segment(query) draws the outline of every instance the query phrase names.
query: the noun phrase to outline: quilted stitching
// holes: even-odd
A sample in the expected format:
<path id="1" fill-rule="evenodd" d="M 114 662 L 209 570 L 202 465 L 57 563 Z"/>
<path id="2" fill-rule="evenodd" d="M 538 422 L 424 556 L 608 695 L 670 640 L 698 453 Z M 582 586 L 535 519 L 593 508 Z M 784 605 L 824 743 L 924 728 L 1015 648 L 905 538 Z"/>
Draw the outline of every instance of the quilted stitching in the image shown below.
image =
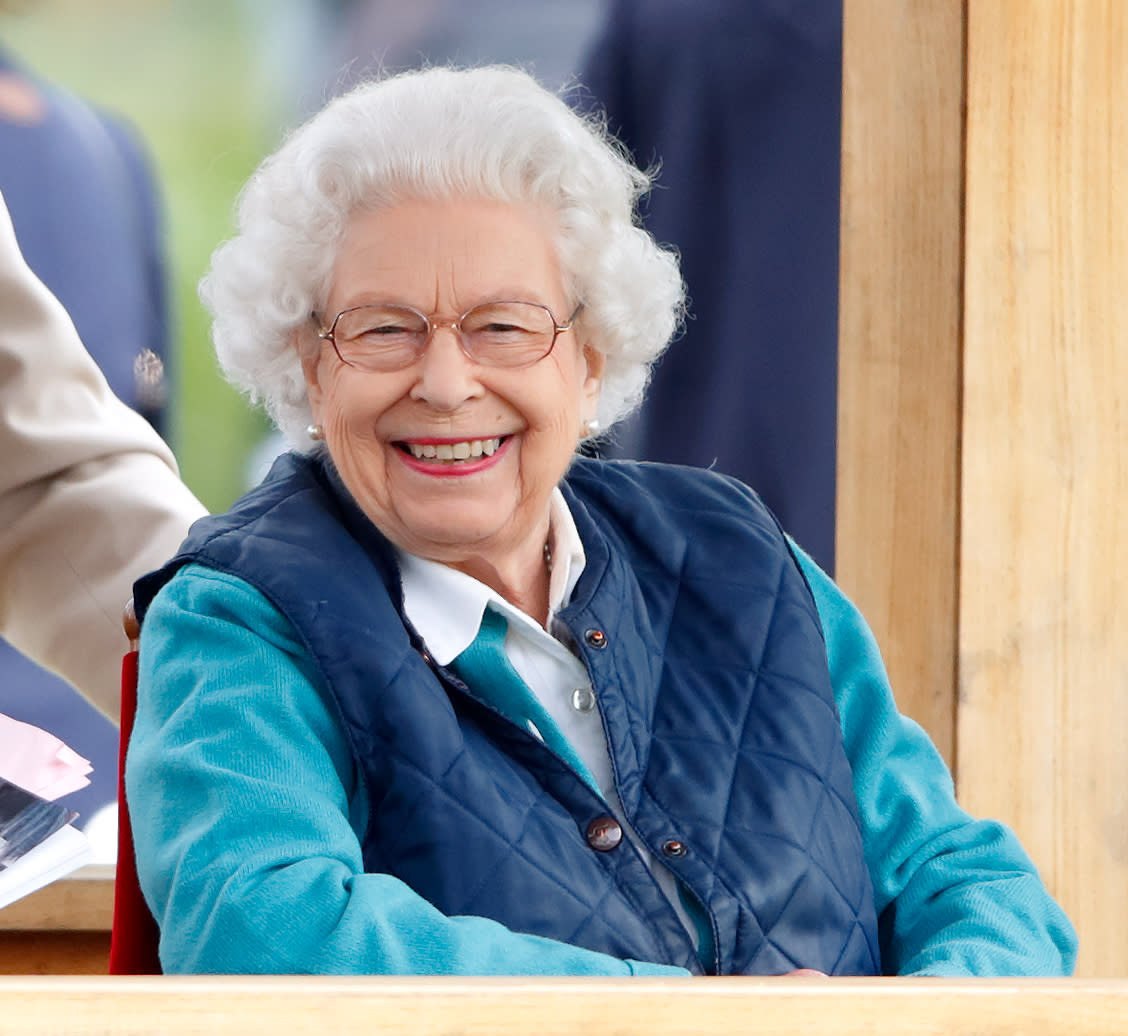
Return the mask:
<path id="1" fill-rule="evenodd" d="M 750 685 L 741 711 L 734 715 L 729 737 L 683 735 L 655 726 L 655 736 L 668 749 L 709 757 L 711 750 L 731 760 L 724 820 L 711 831 L 696 828 L 694 848 L 708 856 L 716 869 L 695 890 L 708 901 L 715 885 L 724 885 L 735 897 L 746 875 L 732 859 L 727 865 L 719 860 L 721 840 L 736 842 L 740 833 L 785 842 L 779 831 L 764 832 L 732 815 L 734 797 L 746 781 L 745 772 L 750 763 L 777 774 L 782 766 L 812 777 L 813 800 L 806 829 L 788 844 L 805 856 L 803 867 L 794 879 L 791 893 L 764 916 L 764 909 L 748 905 L 745 923 L 759 929 L 764 942 L 790 961 L 795 960 L 773 936 L 773 930 L 785 922 L 791 898 L 812 872 L 818 875 L 822 889 L 837 900 L 850 932 L 830 968 L 838 968 L 850 950 L 854 932 L 867 929 L 862 917 L 872 925 L 872 893 L 868 887 L 868 873 L 841 874 L 834 859 L 808 855 L 814 831 L 823 824 L 828 810 L 834 815 L 831 822 L 857 832 L 856 807 L 841 745 L 838 715 L 826 682 L 817 690 L 806 675 L 795 673 L 780 645 L 777 626 L 782 612 L 795 612 L 808 618 L 816 613 L 801 573 L 787 564 L 789 554 L 770 575 L 763 572 L 763 583 L 743 590 L 740 600 L 762 599 L 771 611 L 760 644 L 745 644 L 744 675 Z M 797 694 L 808 698 L 811 710 L 824 716 L 824 729 L 830 734 L 823 751 L 809 757 L 749 746 L 748 727 L 774 708 L 788 711 Z M 668 785 L 659 766 L 646 779 L 646 789 L 676 829 L 676 811 L 666 794 Z M 694 666 L 694 675 L 700 684 L 709 684 L 708 675 L 732 676 L 732 666 L 712 663 L 706 650 L 704 663 Z M 692 591 L 702 580 L 685 580 L 675 608 L 695 608 Z M 876 938 L 863 938 L 865 963 L 877 971 Z M 710 595 L 721 585 L 733 586 L 733 580 L 712 572 L 703 585 Z M 838 785 L 827 783 L 825 775 L 837 771 Z M 706 565 L 689 563 L 690 570 L 700 572 Z M 860 835 L 854 847 L 861 861 Z M 786 593 L 783 584 L 786 578 L 794 584 Z M 670 626 L 680 625 L 676 616 Z"/>
<path id="2" fill-rule="evenodd" d="M 571 607 L 562 614 L 597 685 L 619 785 L 637 828 L 655 851 L 672 832 L 689 841 L 691 854 L 669 864 L 713 912 L 723 970 L 772 971 L 801 965 L 854 972 L 876 970 L 876 927 L 850 783 L 812 600 L 775 524 L 748 490 L 717 476 L 652 466 L 580 463 L 565 487 L 590 558 Z M 365 847 L 366 865 L 401 876 L 448 913 L 476 913 L 616 955 L 683 963 L 693 954 L 686 934 L 644 863 L 627 842 L 611 854 L 593 853 L 582 833 L 601 805 L 585 784 L 526 733 L 515 730 L 425 666 L 390 602 L 398 599 L 398 580 L 381 539 L 350 514 L 313 461 L 292 458 L 281 462 L 256 511 L 253 495 L 240 514 L 194 534 L 211 563 L 252 582 L 292 620 L 325 674 L 363 771 L 375 813 Z M 359 540 L 392 600 L 332 577 L 327 551 L 340 550 L 354 561 Z M 795 924 L 817 901 L 833 916 L 819 960 L 802 959 L 810 933 Z M 583 646 L 582 631 L 592 622 L 609 631 L 610 649 L 595 653 Z M 732 557 L 754 554 L 765 564 L 733 566 Z M 617 497 L 638 501 L 628 514 L 618 512 Z M 668 774 L 693 775 L 693 787 L 680 786 Z M 343 521 L 358 539 L 340 535 Z M 284 549 L 285 566 L 270 563 Z"/>

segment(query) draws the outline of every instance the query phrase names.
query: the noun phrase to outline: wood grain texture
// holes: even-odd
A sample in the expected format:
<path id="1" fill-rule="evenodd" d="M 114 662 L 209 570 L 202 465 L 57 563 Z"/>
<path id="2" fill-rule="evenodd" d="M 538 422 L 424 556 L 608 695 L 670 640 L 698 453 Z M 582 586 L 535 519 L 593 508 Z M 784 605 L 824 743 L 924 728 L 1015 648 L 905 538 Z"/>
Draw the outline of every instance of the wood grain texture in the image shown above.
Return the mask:
<path id="1" fill-rule="evenodd" d="M 90 865 L 31 894 L 0 910 L 0 933 L 7 931 L 109 931 L 112 921 L 114 866 Z"/>
<path id="2" fill-rule="evenodd" d="M 1054 0 L 998 0 L 969 6 L 965 366 L 958 744 L 961 800 L 974 812 L 999 817 L 1012 824 L 1081 932 L 1081 974 L 1128 976 L 1128 448 L 1128 6 L 1117 0 L 1065 3 Z"/>
<path id="3" fill-rule="evenodd" d="M 110 936 L 109 932 L 27 932 L 0 931 L 0 975 L 106 975 L 108 971 Z M 0 1032 L 4 1031 L 3 1012 L 0 1004 Z"/>
<path id="4" fill-rule="evenodd" d="M 1071 980 L 992 982 L 925 980 L 716 979 L 674 980 L 311 978 L 206 978 L 0 979 L 0 1027 L 7 1036 L 185 1034 L 270 1034 L 418 1036 L 490 1034 L 494 1036 L 575 1036 L 656 1036 L 703 1036 L 738 1033 L 762 1036 L 1057 1036 L 1123 1036 L 1128 1010 L 1128 983 L 1083 983 Z"/>
<path id="5" fill-rule="evenodd" d="M 957 601 L 956 595 L 960 342 L 964 26 L 962 0 L 906 4 L 892 0 L 845 0 L 837 527 L 837 581 L 864 613 L 881 645 L 900 708 L 925 726 L 950 764 L 953 759 Z"/>

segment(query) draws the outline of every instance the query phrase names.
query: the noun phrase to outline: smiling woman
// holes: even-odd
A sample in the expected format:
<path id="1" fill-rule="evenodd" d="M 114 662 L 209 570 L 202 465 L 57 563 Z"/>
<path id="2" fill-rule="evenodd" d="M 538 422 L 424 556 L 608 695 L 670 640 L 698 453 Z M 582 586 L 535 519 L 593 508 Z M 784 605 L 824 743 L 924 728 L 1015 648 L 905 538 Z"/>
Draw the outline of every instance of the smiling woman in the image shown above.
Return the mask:
<path id="1" fill-rule="evenodd" d="M 637 226 L 636 202 L 648 183 L 603 130 L 514 69 L 433 69 L 369 83 L 327 106 L 262 165 L 242 196 L 238 236 L 217 250 L 202 292 L 213 312 L 216 350 L 229 377 L 264 403 L 295 448 L 229 513 L 198 522 L 174 561 L 136 584 L 142 636 L 138 710 L 128 756 L 127 791 L 142 886 L 160 927 L 166 971 L 514 974 L 1043 974 L 1072 968 L 1074 933 L 1010 831 L 961 812 L 942 762 L 921 730 L 898 714 L 865 622 L 744 485 L 709 471 L 578 458 L 581 440 L 630 413 L 679 320 L 683 294 L 675 260 Z"/>
<path id="2" fill-rule="evenodd" d="M 325 311 L 354 316 L 362 309 L 382 314 L 382 306 L 420 307 L 438 314 L 465 314 L 442 322 L 415 312 L 423 327 L 412 342 L 402 319 L 367 329 L 363 345 L 348 337 L 346 352 L 307 322 L 298 340 L 314 420 L 345 486 L 369 519 L 398 549 L 452 566 L 473 576 L 544 624 L 548 616 L 548 581 L 542 560 L 549 533 L 549 500 L 572 458 L 584 423 L 595 419 L 604 356 L 586 339 L 582 323 L 560 336 L 553 312 L 574 312 L 577 300 L 568 298 L 554 246 L 550 214 L 493 200 L 405 202 L 354 216 L 337 251 Z M 381 371 L 368 370 L 378 355 Z M 513 308 L 519 316 L 502 321 Z"/>

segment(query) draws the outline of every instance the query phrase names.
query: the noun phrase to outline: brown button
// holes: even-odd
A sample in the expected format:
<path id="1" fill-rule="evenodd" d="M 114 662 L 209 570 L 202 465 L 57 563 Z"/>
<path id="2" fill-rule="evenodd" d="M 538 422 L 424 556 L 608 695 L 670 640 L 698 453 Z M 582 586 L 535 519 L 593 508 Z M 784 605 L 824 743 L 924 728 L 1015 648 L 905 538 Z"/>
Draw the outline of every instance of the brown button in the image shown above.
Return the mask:
<path id="1" fill-rule="evenodd" d="M 623 834 L 620 824 L 612 817 L 605 817 L 594 819 L 587 827 L 586 838 L 590 847 L 597 851 L 607 852 L 616 848 L 622 840 Z"/>
<path id="2" fill-rule="evenodd" d="M 685 856 L 688 850 L 685 844 L 678 840 L 672 839 L 665 842 L 662 847 L 662 851 L 667 857 L 678 858 Z"/>
<path id="3" fill-rule="evenodd" d="M 602 649 L 606 647 L 607 643 L 607 638 L 605 634 L 602 630 L 593 628 L 586 631 L 584 635 L 588 645 L 596 649 Z"/>

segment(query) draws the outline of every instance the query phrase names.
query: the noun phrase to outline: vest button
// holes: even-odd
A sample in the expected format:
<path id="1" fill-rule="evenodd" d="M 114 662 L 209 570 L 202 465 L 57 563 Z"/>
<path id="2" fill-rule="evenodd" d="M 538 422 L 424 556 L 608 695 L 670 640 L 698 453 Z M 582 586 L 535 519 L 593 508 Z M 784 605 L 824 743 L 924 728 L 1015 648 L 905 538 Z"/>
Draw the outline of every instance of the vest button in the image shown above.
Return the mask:
<path id="1" fill-rule="evenodd" d="M 571 705 L 574 710 L 581 713 L 590 713 L 594 708 L 596 704 L 596 696 L 590 688 L 584 687 L 574 689 L 571 698 Z"/>
<path id="2" fill-rule="evenodd" d="M 615 849 L 622 841 L 623 834 L 621 826 L 614 818 L 605 816 L 593 820 L 588 826 L 586 832 L 586 840 L 591 848 L 600 852 L 608 852 Z"/>
<path id="3" fill-rule="evenodd" d="M 672 839 L 666 841 L 662 846 L 662 851 L 665 856 L 672 858 L 679 858 L 685 856 L 688 851 L 687 846 L 682 842 L 676 839 Z"/>
<path id="4" fill-rule="evenodd" d="M 586 643 L 593 648 L 601 650 L 607 646 L 607 638 L 605 634 L 602 630 L 593 628 L 586 631 L 584 635 Z"/>

